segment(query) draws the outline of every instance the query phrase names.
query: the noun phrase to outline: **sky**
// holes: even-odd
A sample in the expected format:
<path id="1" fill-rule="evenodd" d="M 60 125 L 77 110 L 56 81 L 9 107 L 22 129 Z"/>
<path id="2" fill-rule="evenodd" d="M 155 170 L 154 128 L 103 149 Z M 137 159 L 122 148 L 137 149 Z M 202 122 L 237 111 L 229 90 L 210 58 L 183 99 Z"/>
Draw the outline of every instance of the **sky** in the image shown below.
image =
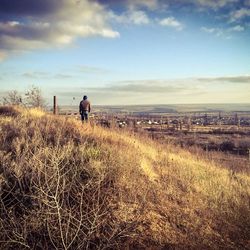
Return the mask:
<path id="1" fill-rule="evenodd" d="M 184 104 L 199 103 L 250 103 L 250 0 L 0 0 L 0 97 L 6 96 L 9 91 L 16 90 L 23 93 L 32 86 L 39 87 L 48 104 L 52 104 L 53 96 L 57 96 L 59 105 L 77 105 L 85 94 L 94 105 L 101 105 Z"/>

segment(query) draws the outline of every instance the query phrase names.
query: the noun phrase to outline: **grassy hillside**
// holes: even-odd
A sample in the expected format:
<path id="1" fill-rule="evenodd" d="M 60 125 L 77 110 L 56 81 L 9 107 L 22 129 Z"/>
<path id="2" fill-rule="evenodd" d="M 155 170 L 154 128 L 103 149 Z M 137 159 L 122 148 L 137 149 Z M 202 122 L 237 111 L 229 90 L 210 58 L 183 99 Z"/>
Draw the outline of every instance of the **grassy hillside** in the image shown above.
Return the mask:
<path id="1" fill-rule="evenodd" d="M 232 172 L 185 151 L 168 144 L 160 144 L 145 137 L 133 135 L 128 132 L 114 131 L 94 126 L 84 125 L 72 119 L 47 115 L 41 111 L 1 107 L 0 113 L 0 249 L 166 249 L 250 249 L 250 175 Z"/>

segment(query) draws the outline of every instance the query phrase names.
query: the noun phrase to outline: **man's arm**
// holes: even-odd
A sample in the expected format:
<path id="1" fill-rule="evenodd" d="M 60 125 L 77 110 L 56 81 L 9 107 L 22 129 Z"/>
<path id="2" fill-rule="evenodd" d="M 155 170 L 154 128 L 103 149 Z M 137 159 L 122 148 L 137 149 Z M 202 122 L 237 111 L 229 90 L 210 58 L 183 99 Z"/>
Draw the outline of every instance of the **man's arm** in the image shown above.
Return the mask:
<path id="1" fill-rule="evenodd" d="M 89 101 L 89 105 L 88 112 L 92 111 L 91 110 L 91 105 Z"/>
<path id="2" fill-rule="evenodd" d="M 80 101 L 79 108 L 79 112 L 81 115 L 82 111 L 82 106 Z"/>

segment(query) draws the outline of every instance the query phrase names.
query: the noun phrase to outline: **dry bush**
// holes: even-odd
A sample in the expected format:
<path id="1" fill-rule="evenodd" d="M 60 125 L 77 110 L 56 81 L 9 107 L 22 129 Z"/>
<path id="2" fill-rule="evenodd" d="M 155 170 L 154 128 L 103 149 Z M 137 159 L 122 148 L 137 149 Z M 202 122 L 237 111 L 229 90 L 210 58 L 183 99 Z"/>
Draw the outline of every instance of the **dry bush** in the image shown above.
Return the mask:
<path id="1" fill-rule="evenodd" d="M 130 202 L 134 202 L 139 199 L 140 193 L 125 193 L 122 186 L 130 184 L 121 180 L 130 176 L 133 188 L 138 189 L 138 182 L 133 178 L 139 178 L 141 174 L 136 165 L 138 159 L 130 159 L 131 155 L 125 155 L 121 152 L 113 153 L 112 140 L 105 143 L 87 133 L 83 134 L 79 123 L 79 129 L 74 123 L 68 122 L 64 119 L 49 117 L 42 117 L 38 118 L 19 115 L 18 119 L 14 119 L 10 122 L 2 124 L 0 139 L 2 143 L 0 147 L 1 203 L 0 207 L 1 213 L 1 219 L 0 223 L 1 229 L 1 246 L 6 249 L 18 248 L 53 249 L 81 249 L 104 248 L 118 248 L 126 239 L 135 234 L 135 218 L 140 216 L 139 209 L 131 213 L 129 222 L 118 211 L 118 202 L 122 203 L 123 199 Z M 142 203 L 136 207 L 142 207 Z"/>
<path id="2" fill-rule="evenodd" d="M 20 112 L 17 107 L 13 106 L 0 106 L 0 116 L 16 116 L 20 115 Z"/>
<path id="3" fill-rule="evenodd" d="M 40 88 L 33 85 L 33 86 L 29 87 L 31 88 L 27 90 L 25 94 L 25 105 L 29 107 L 39 107 L 41 108 L 46 106 L 46 103 L 44 97 L 42 96 L 42 92 Z"/>
<path id="4" fill-rule="evenodd" d="M 22 97 L 20 93 L 18 91 L 14 90 L 9 92 L 8 92 L 7 96 L 3 97 L 3 105 L 22 105 Z"/>
<path id="5" fill-rule="evenodd" d="M 142 135 L 138 136 L 131 131 L 125 131 L 104 129 L 97 126 L 90 126 L 74 120 L 49 116 L 38 110 L 23 110 L 20 115 L 0 123 L 0 249 L 130 249 L 217 249 L 244 248 L 249 244 L 250 216 L 249 212 L 250 182 L 248 175 L 234 173 L 221 168 L 206 160 L 199 154 L 195 155 L 170 144 L 159 144 Z"/>

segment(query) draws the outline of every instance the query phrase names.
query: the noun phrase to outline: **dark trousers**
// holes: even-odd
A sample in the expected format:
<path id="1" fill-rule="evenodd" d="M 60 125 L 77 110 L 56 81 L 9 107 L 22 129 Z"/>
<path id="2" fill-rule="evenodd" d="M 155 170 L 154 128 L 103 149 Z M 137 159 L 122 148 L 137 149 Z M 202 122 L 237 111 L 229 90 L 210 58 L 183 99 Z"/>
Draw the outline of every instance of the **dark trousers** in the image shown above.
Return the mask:
<path id="1" fill-rule="evenodd" d="M 83 123 L 84 121 L 88 122 L 88 111 L 82 111 L 81 115 L 81 119 Z"/>

